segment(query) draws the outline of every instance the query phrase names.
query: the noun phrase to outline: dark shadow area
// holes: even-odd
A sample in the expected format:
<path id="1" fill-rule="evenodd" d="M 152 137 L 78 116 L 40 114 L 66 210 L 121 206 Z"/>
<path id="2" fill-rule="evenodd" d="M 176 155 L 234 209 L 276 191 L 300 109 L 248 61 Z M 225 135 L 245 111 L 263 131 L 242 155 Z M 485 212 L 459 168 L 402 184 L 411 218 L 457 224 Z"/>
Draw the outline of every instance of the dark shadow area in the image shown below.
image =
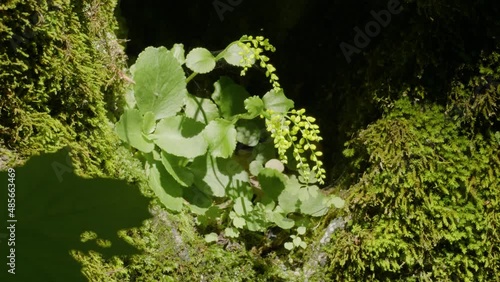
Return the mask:
<path id="1" fill-rule="evenodd" d="M 0 181 L 2 188 L 2 196 L 0 218 L 2 227 L 0 241 L 1 258 L 0 281 L 42 281 L 46 282 L 55 281 L 69 282 L 87 281 L 81 271 L 81 266 L 70 254 L 71 249 L 86 252 L 91 250 L 101 253 L 106 257 L 117 255 L 130 255 L 140 253 L 137 249 L 118 237 L 117 231 L 141 226 L 143 221 L 151 217 L 148 209 L 149 199 L 143 196 L 137 187 L 129 185 L 124 181 L 108 179 L 84 179 L 74 174 L 66 151 L 62 150 L 56 153 L 33 157 L 22 167 L 13 168 L 16 173 L 0 172 Z M 99 239 L 108 240 L 108 247 L 101 247 L 93 240 L 83 243 L 80 238 L 84 231 L 94 231 Z M 8 264 L 13 252 L 15 256 L 15 276 L 7 271 L 11 268 Z M 8 210 L 7 199 L 15 199 L 15 209 Z M 15 184 L 15 193 L 8 194 L 8 183 Z M 6 229 L 6 225 L 15 228 Z"/>

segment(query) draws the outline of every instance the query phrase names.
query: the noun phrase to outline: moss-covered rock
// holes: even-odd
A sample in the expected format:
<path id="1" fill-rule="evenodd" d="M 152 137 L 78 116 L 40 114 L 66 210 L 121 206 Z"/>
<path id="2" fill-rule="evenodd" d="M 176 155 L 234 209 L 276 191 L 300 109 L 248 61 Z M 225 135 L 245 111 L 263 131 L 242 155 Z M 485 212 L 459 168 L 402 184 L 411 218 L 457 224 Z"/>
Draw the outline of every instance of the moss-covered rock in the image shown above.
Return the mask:
<path id="1" fill-rule="evenodd" d="M 140 249 L 144 254 L 128 257 L 115 257 L 105 261 L 98 253 L 83 254 L 78 252 L 75 256 L 83 265 L 83 273 L 92 281 L 187 281 L 266 281 L 268 267 L 260 257 L 245 250 L 241 245 L 235 244 L 228 245 L 222 241 L 208 245 L 194 227 L 194 219 L 186 214 L 170 214 L 156 205 L 152 210 L 154 218 L 146 222 L 142 227 L 127 231 L 122 234 L 127 241 Z"/>
<path id="2" fill-rule="evenodd" d="M 497 229 L 500 224 L 500 145 L 494 134 L 482 135 L 466 135 L 460 127 L 460 123 L 444 113 L 444 107 L 402 99 L 395 103 L 393 109 L 387 111 L 383 118 L 372 124 L 351 141 L 345 154 L 359 161 L 361 176 L 357 183 L 350 188 L 349 208 L 352 219 L 346 229 L 336 234 L 328 249 L 329 266 L 327 274 L 334 281 L 497 281 L 500 276 L 500 236 Z"/>
<path id="3" fill-rule="evenodd" d="M 112 15 L 117 1 L 31 1 L 11 0 L 0 4 L 0 100 L 0 147 L 5 155 L 16 156 L 4 161 L 3 166 L 12 165 L 16 160 L 20 162 L 35 154 L 56 150 L 65 146 L 71 147 L 78 172 L 85 175 L 114 176 L 127 177 L 120 158 L 126 152 L 117 153 L 118 140 L 112 132 L 110 121 L 114 121 L 118 115 L 122 99 L 120 93 L 124 87 L 122 70 L 125 60 L 125 56 L 114 33 L 117 23 Z"/>

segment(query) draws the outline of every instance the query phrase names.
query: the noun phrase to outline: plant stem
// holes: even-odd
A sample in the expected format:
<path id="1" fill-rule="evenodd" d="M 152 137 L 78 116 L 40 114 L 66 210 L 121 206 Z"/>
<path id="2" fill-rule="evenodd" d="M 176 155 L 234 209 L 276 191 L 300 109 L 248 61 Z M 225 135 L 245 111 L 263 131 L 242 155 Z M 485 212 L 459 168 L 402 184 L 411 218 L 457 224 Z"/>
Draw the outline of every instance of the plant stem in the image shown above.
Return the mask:
<path id="1" fill-rule="evenodd" d="M 190 83 L 188 82 L 190 81 L 199 73 L 195 72 L 194 72 L 186 79 L 186 83 Z"/>

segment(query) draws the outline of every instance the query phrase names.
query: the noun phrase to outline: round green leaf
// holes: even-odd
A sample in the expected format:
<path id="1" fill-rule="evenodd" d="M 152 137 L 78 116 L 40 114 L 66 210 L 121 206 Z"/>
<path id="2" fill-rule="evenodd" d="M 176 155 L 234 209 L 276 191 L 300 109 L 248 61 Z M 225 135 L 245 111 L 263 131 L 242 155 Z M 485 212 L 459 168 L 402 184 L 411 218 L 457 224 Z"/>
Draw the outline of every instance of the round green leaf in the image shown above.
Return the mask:
<path id="1" fill-rule="evenodd" d="M 329 203 L 335 207 L 335 208 L 339 208 L 339 209 L 344 207 L 345 201 L 339 197 L 335 196 L 334 196 L 329 199 Z"/>
<path id="2" fill-rule="evenodd" d="M 267 162 L 266 161 L 265 167 L 268 168 L 274 169 L 280 172 L 283 172 L 284 170 L 284 166 L 282 162 L 280 160 L 276 159 L 272 159 Z"/>
<path id="3" fill-rule="evenodd" d="M 278 197 L 282 192 L 285 188 L 285 183 L 286 185 L 287 180 L 283 174 L 276 170 L 268 168 L 264 168 L 259 172 L 258 176 L 258 180 L 261 187 L 265 195 L 266 196 L 275 201 L 278 200 Z"/>
<path id="4" fill-rule="evenodd" d="M 228 119 L 236 115 L 244 114 L 248 111 L 245 108 L 244 102 L 249 96 L 248 92 L 242 86 L 235 83 L 230 78 L 223 76 L 218 81 L 214 83 L 214 92 L 211 97 L 214 101 L 219 107 L 221 113 L 224 118 Z"/>
<path id="5" fill-rule="evenodd" d="M 211 212 L 213 213 L 219 211 L 218 207 L 212 205 L 213 199 L 194 185 L 188 188 L 183 188 L 183 197 L 187 202 L 187 204 L 191 211 L 192 212 L 198 215 L 204 215 L 209 218 Z"/>
<path id="6" fill-rule="evenodd" d="M 235 128 L 233 124 L 227 120 L 221 119 L 217 119 L 210 122 L 204 129 L 203 134 L 208 144 L 208 149 L 212 156 L 226 158 L 230 157 L 233 153 L 236 147 L 236 137 L 237 133 Z"/>
<path id="7" fill-rule="evenodd" d="M 184 200 L 182 197 L 182 188 L 162 167 L 161 163 L 156 162 L 149 168 L 149 179 L 148 183 L 162 204 L 167 208 L 174 211 L 180 211 L 182 208 Z"/>
<path id="8" fill-rule="evenodd" d="M 244 102 L 245 108 L 248 112 L 250 114 L 250 118 L 253 118 L 258 116 L 265 110 L 264 103 L 260 97 L 256 96 L 254 96 L 247 98 Z"/>
<path id="9" fill-rule="evenodd" d="M 218 236 L 217 234 L 212 232 L 213 233 L 206 234 L 204 237 L 205 241 L 208 243 L 212 242 L 216 242 L 218 240 Z"/>
<path id="10" fill-rule="evenodd" d="M 241 229 L 242 228 L 245 226 L 246 222 L 244 218 L 236 216 L 236 217 L 233 218 L 233 225 L 236 227 Z"/>
<path id="11" fill-rule="evenodd" d="M 248 146 L 254 147 L 259 143 L 263 130 L 262 120 L 247 120 L 243 119 L 238 121 L 236 124 L 237 137 L 237 141 Z"/>
<path id="12" fill-rule="evenodd" d="M 293 108 L 294 104 L 293 100 L 288 99 L 284 94 L 283 89 L 278 92 L 273 91 L 275 90 L 271 90 L 265 94 L 262 99 L 264 103 L 265 108 L 271 110 L 275 112 L 284 113 Z"/>
<path id="13" fill-rule="evenodd" d="M 299 203 L 298 195 L 302 189 L 300 184 L 295 176 L 291 176 L 286 184 L 285 190 L 279 195 L 278 200 L 279 205 L 285 213 L 296 212 Z"/>
<path id="14" fill-rule="evenodd" d="M 273 212 L 269 214 L 271 218 L 270 218 L 272 222 L 273 222 L 279 227 L 283 229 L 290 229 L 295 225 L 295 221 L 291 219 L 285 217 L 281 214 L 277 212 Z"/>
<path id="15" fill-rule="evenodd" d="M 256 232 L 262 232 L 266 230 L 270 225 L 269 222 L 263 220 L 266 218 L 262 215 L 258 214 L 259 215 L 251 214 L 253 215 L 249 217 L 245 217 L 246 227 L 249 231 Z"/>
<path id="16" fill-rule="evenodd" d="M 177 61 L 178 61 L 180 65 L 183 65 L 185 62 L 185 52 L 183 44 L 174 44 L 171 50 L 172 54 Z"/>
<path id="17" fill-rule="evenodd" d="M 301 226 L 297 228 L 297 234 L 301 235 L 305 234 L 306 230 L 306 227 L 302 226 Z"/>
<path id="18" fill-rule="evenodd" d="M 142 128 L 143 133 L 148 134 L 150 134 L 154 132 L 156 126 L 156 122 L 154 113 L 152 112 L 146 112 L 144 115 L 143 119 Z"/>
<path id="19" fill-rule="evenodd" d="M 144 136 L 142 128 L 143 126 L 143 118 L 140 112 L 135 109 L 130 110 L 126 110 L 122 115 L 120 119 L 116 125 L 116 131 L 120 139 L 135 148 L 141 151 L 146 153 L 151 152 L 154 148 L 154 143 Z"/>
<path id="20" fill-rule="evenodd" d="M 157 145 L 166 152 L 180 157 L 193 158 L 205 154 L 208 146 L 207 142 L 201 133 L 205 125 L 190 118 L 179 116 L 174 116 L 159 120 L 155 133 L 151 135 Z"/>
<path id="21" fill-rule="evenodd" d="M 217 107 L 214 102 L 210 99 L 202 98 L 191 95 L 188 95 L 186 102 L 185 115 L 196 120 L 205 124 L 219 117 L 219 111 Z"/>
<path id="22" fill-rule="evenodd" d="M 225 236 L 231 238 L 238 238 L 240 233 L 237 229 L 231 227 L 227 227 L 226 229 L 225 227 L 224 234 Z"/>
<path id="23" fill-rule="evenodd" d="M 179 157 L 169 154 L 162 150 L 161 155 L 161 160 L 165 168 L 170 175 L 180 184 L 185 187 L 192 185 L 194 177 L 193 173 L 189 169 L 185 167 L 187 160 L 186 158 Z"/>
<path id="24" fill-rule="evenodd" d="M 253 206 L 252 202 L 245 197 L 240 197 L 236 199 L 235 199 L 233 207 L 233 208 L 237 215 L 243 216 L 249 213 L 253 210 Z"/>
<path id="25" fill-rule="evenodd" d="M 297 237 L 294 238 L 293 241 L 294 246 L 299 246 L 302 241 L 302 240 L 301 238 L 297 236 Z"/>
<path id="26" fill-rule="evenodd" d="M 262 164 L 266 163 L 269 159 L 276 158 L 276 149 L 274 145 L 273 139 L 269 139 L 264 142 L 259 143 L 258 145 L 254 147 L 255 160 L 262 162 Z"/>
<path id="27" fill-rule="evenodd" d="M 149 47 L 140 53 L 135 64 L 134 79 L 135 83 L 134 88 L 134 92 L 137 105 L 141 113 L 154 112 L 156 120 L 166 117 L 173 116 L 179 111 L 184 104 L 184 100 L 187 94 L 185 76 L 183 69 L 173 54 L 163 47 L 157 48 Z"/>
<path id="28" fill-rule="evenodd" d="M 194 181 L 195 185 L 203 192 L 218 197 L 222 197 L 226 196 L 226 189 L 247 189 L 243 186 L 248 185 L 248 174 L 237 162 L 231 159 L 216 158 L 208 154 L 195 158 L 190 167 L 195 176 Z"/>
<path id="29" fill-rule="evenodd" d="M 300 207 L 301 212 L 308 215 L 315 216 L 315 217 L 324 215 L 328 211 L 328 207 L 326 204 L 326 196 L 320 192 L 316 191 L 315 192 L 317 193 L 310 193 L 313 191 L 309 191 L 309 197 L 305 200 L 302 201 Z"/>
<path id="30" fill-rule="evenodd" d="M 258 175 L 263 168 L 264 168 L 262 162 L 260 161 L 255 160 L 251 162 L 249 166 L 249 170 L 252 175 Z"/>
<path id="31" fill-rule="evenodd" d="M 213 70 L 216 64 L 215 57 L 207 49 L 203 48 L 195 48 L 189 52 L 186 58 L 186 66 L 193 71 L 202 74 L 207 73 Z"/>
<path id="32" fill-rule="evenodd" d="M 223 57 L 226 61 L 228 63 L 234 66 L 242 66 L 244 65 L 242 61 L 243 57 L 239 54 L 243 52 L 243 50 L 236 42 L 232 44 L 225 50 L 225 53 Z"/>
<path id="33" fill-rule="evenodd" d="M 301 242 L 300 242 L 299 246 L 304 249 L 307 247 L 307 243 L 303 241 Z"/>

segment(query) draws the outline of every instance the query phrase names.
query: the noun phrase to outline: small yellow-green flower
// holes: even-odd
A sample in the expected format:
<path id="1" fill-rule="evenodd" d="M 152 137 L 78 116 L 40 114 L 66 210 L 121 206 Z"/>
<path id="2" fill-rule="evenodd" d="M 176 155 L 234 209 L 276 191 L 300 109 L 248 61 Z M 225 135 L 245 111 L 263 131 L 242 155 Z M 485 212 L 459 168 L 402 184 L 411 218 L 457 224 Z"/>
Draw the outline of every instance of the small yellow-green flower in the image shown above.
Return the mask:
<path id="1" fill-rule="evenodd" d="M 269 59 L 270 58 L 263 54 L 263 50 L 273 52 L 276 50 L 274 46 L 269 43 L 269 40 L 261 36 L 244 36 L 239 40 L 238 44 L 243 50 L 240 54 L 243 58 L 241 62 L 243 66 L 243 70 L 241 71 L 241 75 L 244 76 L 249 68 L 252 66 L 255 61 L 259 61 L 260 67 L 266 70 L 266 77 L 270 78 L 270 82 L 273 86 L 273 88 L 277 93 L 281 88 L 281 87 L 278 81 L 279 79 L 275 72 L 276 70 L 272 64 L 268 64 Z"/>
<path id="2" fill-rule="evenodd" d="M 312 172 L 320 184 L 324 184 L 325 175 L 326 171 L 323 167 L 323 162 L 317 158 L 322 156 L 322 152 L 317 150 L 316 142 L 321 141 L 319 126 L 314 123 L 316 119 L 305 115 L 305 109 L 293 110 L 285 114 L 278 113 L 268 110 L 265 116 L 266 128 L 271 134 L 280 159 L 284 163 L 288 162 L 286 154 L 287 150 L 292 147 L 292 154 L 297 163 L 297 168 L 306 181 L 309 181 Z M 306 151 L 310 152 L 309 160 L 303 155 Z M 314 164 L 311 169 L 309 162 Z"/>

